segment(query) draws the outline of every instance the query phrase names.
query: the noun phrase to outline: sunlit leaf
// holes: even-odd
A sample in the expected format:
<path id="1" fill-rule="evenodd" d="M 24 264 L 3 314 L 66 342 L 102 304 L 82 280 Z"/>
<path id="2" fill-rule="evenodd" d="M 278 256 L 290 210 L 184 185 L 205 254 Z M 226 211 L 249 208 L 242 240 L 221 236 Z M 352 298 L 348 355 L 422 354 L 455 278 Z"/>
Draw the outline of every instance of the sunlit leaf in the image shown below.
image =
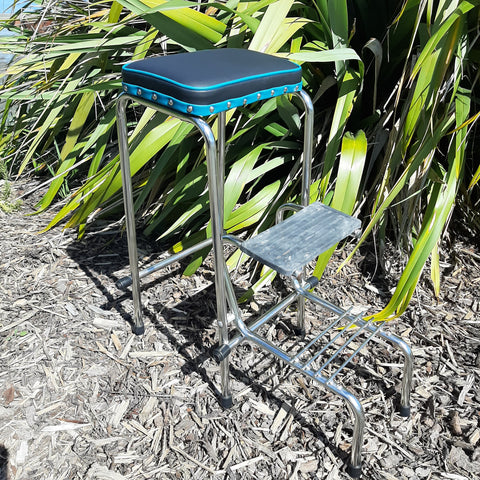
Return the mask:
<path id="1" fill-rule="evenodd" d="M 262 19 L 249 46 L 249 49 L 264 52 L 273 52 L 270 48 L 272 41 L 278 34 L 279 30 L 281 31 L 284 21 L 290 10 L 294 0 L 278 0 L 278 1 L 270 5 Z"/>
<path id="2" fill-rule="evenodd" d="M 360 184 L 364 170 L 367 150 L 367 140 L 364 132 L 360 131 L 355 136 L 350 133 L 346 133 L 343 139 L 340 159 L 334 194 L 330 206 L 347 214 L 352 214 L 356 202 L 359 195 L 359 190 Z M 321 277 L 328 262 L 336 246 L 334 246 L 328 251 L 319 256 L 313 273 L 317 278 Z"/>

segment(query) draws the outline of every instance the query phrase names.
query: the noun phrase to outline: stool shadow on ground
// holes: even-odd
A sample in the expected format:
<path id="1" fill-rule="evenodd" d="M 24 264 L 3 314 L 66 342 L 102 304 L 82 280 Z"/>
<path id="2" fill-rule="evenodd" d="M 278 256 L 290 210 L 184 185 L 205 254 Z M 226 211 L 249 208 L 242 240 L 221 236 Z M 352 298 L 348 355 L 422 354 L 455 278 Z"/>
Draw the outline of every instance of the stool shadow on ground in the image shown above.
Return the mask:
<path id="1" fill-rule="evenodd" d="M 208 384 L 210 389 L 219 400 L 220 392 L 205 368 L 205 362 L 211 362 L 216 365 L 211 355 L 211 351 L 216 347 L 216 340 L 212 337 L 209 342 L 202 341 L 201 331 L 207 329 L 211 330 L 214 325 L 215 311 L 215 288 L 211 277 L 212 285 L 195 295 L 189 297 L 176 304 L 174 310 L 157 304 L 153 307 L 158 311 L 156 315 L 152 312 L 150 319 L 157 330 L 165 336 L 173 347 L 183 358 L 185 362 L 181 368 L 182 374 L 186 376 L 195 373 L 201 376 L 202 380 Z M 331 449 L 339 459 L 346 462 L 350 455 L 330 443 L 324 432 L 309 419 L 294 407 L 297 400 L 297 396 L 281 391 L 280 387 L 288 382 L 288 378 L 293 371 L 289 368 L 287 374 L 278 385 L 274 385 L 267 379 L 261 383 L 251 374 L 240 368 L 236 368 L 234 358 L 230 364 L 230 374 L 232 378 L 250 388 L 256 398 L 260 398 L 268 404 L 277 408 L 286 408 L 303 429 L 307 430 L 316 438 Z M 260 351 L 255 363 L 248 369 L 254 372 L 258 370 L 259 365 L 268 360 L 268 365 L 261 367 L 267 370 L 272 366 L 274 371 L 286 367 L 266 352 Z M 206 307 L 202 311 L 201 317 L 193 318 L 187 316 L 183 317 L 178 312 L 195 312 L 199 310 L 199 305 Z M 196 355 L 191 355 L 190 350 L 193 345 Z M 234 408 L 244 401 L 236 403 L 234 394 Z M 179 340 L 179 332 L 185 341 Z M 235 356 L 235 349 L 231 355 Z M 224 415 L 229 415 L 227 410 Z"/>
<path id="2" fill-rule="evenodd" d="M 123 319 L 131 325 L 130 314 L 123 308 L 122 303 L 131 296 L 129 292 L 122 292 L 118 289 L 118 295 L 113 295 L 107 287 L 106 282 L 101 279 L 106 276 L 113 286 L 118 279 L 114 272 L 124 269 L 128 264 L 128 256 L 126 239 L 121 237 L 118 232 L 112 231 L 112 234 L 101 235 L 89 234 L 85 238 L 78 242 L 73 242 L 67 247 L 66 252 L 69 256 L 78 266 L 106 298 L 106 303 L 100 307 L 109 310 L 115 310 L 120 314 Z M 109 261 L 102 261 L 105 257 Z"/>
<path id="3" fill-rule="evenodd" d="M 160 271 L 150 280 L 146 279 L 142 280 L 142 293 L 150 296 L 147 306 L 143 308 L 144 319 L 149 320 L 156 330 L 166 338 L 174 350 L 182 356 L 185 362 L 180 369 L 184 376 L 194 373 L 200 376 L 217 398 L 220 398 L 220 392 L 204 365 L 208 362 L 214 362 L 211 356 L 212 349 L 216 347 L 216 336 L 215 317 L 216 313 L 214 278 L 212 272 L 202 272 L 204 288 L 192 295 L 186 290 L 181 290 L 181 294 L 172 308 L 164 295 L 165 285 L 179 288 L 176 281 L 189 263 L 188 259 L 172 265 L 171 270 L 163 275 Z M 118 237 L 108 242 L 91 234 L 87 239 L 82 242 L 87 244 L 82 247 L 72 243 L 72 248 L 66 248 L 69 254 L 105 298 L 105 302 L 97 306 L 106 311 L 116 310 L 127 323 L 124 329 L 129 329 L 131 325 L 131 318 L 128 312 L 132 310 L 130 289 L 126 293 L 117 289 L 118 295 L 111 288 L 119 278 L 115 272 L 124 269 L 128 262 L 126 240 Z M 268 378 L 260 381 L 244 370 L 236 367 L 231 361 L 230 372 L 233 378 L 251 389 L 254 395 L 279 408 L 285 405 L 296 421 L 313 436 L 329 447 L 340 460 L 347 462 L 350 454 L 337 447 L 328 440 L 322 429 L 294 407 L 298 398 L 294 395 L 281 390 L 281 386 L 287 383 L 294 370 L 288 368 L 278 385 L 273 384 Z M 248 370 L 254 372 L 262 362 L 268 359 L 267 369 L 274 365 L 273 372 L 285 366 L 263 351 Z M 115 260 L 99 265 L 96 259 L 99 254 Z M 368 381 L 378 381 L 366 372 L 359 371 L 360 376 L 368 377 Z M 324 393 L 319 387 L 315 386 L 314 392 Z M 113 250 L 116 257 L 108 257 Z M 268 309 L 270 305 L 263 305 L 262 308 Z M 85 251 L 89 251 L 89 256 L 85 257 Z M 106 285 L 105 281 L 111 281 L 111 285 Z M 144 245 L 139 240 L 140 248 Z M 120 390 L 112 393 L 121 394 Z"/>
<path id="4" fill-rule="evenodd" d="M 8 480 L 9 478 L 8 474 L 9 466 L 9 453 L 6 447 L 5 446 L 0 444 L 0 480 Z"/>

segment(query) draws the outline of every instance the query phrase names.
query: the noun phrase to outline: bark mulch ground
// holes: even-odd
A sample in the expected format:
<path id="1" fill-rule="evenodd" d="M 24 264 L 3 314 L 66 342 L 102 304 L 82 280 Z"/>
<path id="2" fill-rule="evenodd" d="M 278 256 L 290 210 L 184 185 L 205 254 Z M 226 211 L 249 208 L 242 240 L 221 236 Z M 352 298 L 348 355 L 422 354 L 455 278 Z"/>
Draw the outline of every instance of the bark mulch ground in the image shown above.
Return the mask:
<path id="1" fill-rule="evenodd" d="M 117 290 L 114 281 L 127 273 L 126 241 L 116 228 L 97 226 L 80 242 L 73 233 L 54 229 L 38 236 L 48 217 L 23 215 L 33 210 L 34 195 L 28 197 L 19 213 L 0 215 L 0 479 L 84 480 L 161 479 L 344 479 L 351 438 L 351 420 L 342 401 L 255 348 L 242 343 L 232 356 L 231 378 L 235 404 L 229 412 L 221 409 L 215 395 L 219 369 L 209 354 L 215 344 L 213 278 L 208 262 L 191 278 L 182 277 L 183 264 L 159 273 L 143 282 L 146 328 L 144 336 L 133 336 L 126 320 L 132 309 L 129 295 Z M 403 419 L 395 411 L 403 358 L 380 345 L 359 356 L 356 368 L 347 369 L 340 382 L 359 396 L 365 408 L 367 420 L 363 450 L 364 478 L 377 480 L 430 479 L 472 480 L 480 478 L 480 252 L 477 241 L 463 231 L 443 254 L 441 298 L 434 297 L 426 272 L 403 318 L 388 324 L 388 329 L 405 339 L 413 348 L 415 363 L 411 418 Z M 400 257 L 392 250 L 389 255 L 389 274 L 382 274 L 373 249 L 366 249 L 338 274 L 335 269 L 347 253 L 338 251 L 317 292 L 344 307 L 355 306 L 372 313 L 386 306 L 400 266 Z M 247 316 L 266 310 L 284 288 L 280 278 L 244 305 Z M 269 334 L 281 339 L 291 331 L 289 311 Z M 159 256 L 155 246 L 144 241 L 140 242 L 144 263 Z M 19 195 L 36 184 L 24 182 L 13 185 Z M 236 285 L 244 288 L 250 279 L 247 274 L 237 276 Z M 315 325 L 314 311 L 308 310 L 308 322 Z"/>

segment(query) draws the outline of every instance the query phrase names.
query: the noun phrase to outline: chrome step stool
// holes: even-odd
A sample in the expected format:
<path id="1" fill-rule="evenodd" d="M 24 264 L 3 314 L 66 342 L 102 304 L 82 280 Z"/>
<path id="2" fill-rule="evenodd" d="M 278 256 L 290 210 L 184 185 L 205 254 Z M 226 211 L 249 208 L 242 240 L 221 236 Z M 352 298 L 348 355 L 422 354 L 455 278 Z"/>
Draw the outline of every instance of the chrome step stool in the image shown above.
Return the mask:
<path id="1" fill-rule="evenodd" d="M 233 406 L 229 382 L 229 356 L 234 347 L 247 340 L 266 350 L 345 400 L 354 421 L 351 457 L 348 472 L 353 477 L 361 476 L 361 453 L 364 425 L 364 412 L 359 400 L 335 381 L 337 376 L 371 339 L 387 342 L 402 352 L 405 359 L 400 402 L 400 414 L 408 417 L 410 410 L 409 402 L 413 363 L 410 348 L 401 339 L 383 332 L 383 324 L 365 320 L 322 299 L 311 292 L 319 281 L 314 277 L 304 279 L 304 266 L 360 227 L 358 220 L 319 203 L 309 204 L 309 195 L 313 134 L 313 106 L 310 98 L 302 88 L 302 72 L 299 66 L 287 60 L 261 53 L 242 49 L 218 49 L 150 58 L 130 63 L 122 67 L 123 91 L 117 102 L 117 119 L 131 276 L 119 280 L 117 284 L 122 290 L 132 285 L 134 307 L 133 330 L 137 335 L 144 332 L 141 309 L 140 278 L 209 246 L 213 246 L 219 345 L 212 356 L 220 363 L 221 381 L 221 405 L 226 408 Z M 139 272 L 132 188 L 127 137 L 126 103 L 130 100 L 193 124 L 198 128 L 205 140 L 212 237 Z M 287 204 L 280 207 L 275 226 L 246 241 L 224 233 L 223 227 L 225 136 L 226 110 L 285 94 L 292 94 L 300 97 L 305 109 L 301 204 Z M 294 291 L 266 313 L 247 325 L 242 318 L 224 259 L 224 242 L 232 243 L 253 258 L 291 279 Z M 286 351 L 260 335 L 261 327 L 296 301 L 299 342 Z M 305 338 L 304 313 L 305 298 L 336 316 L 319 334 Z M 202 118 L 218 114 L 218 142 L 208 123 Z M 283 215 L 287 209 L 296 212 L 283 222 Z"/>

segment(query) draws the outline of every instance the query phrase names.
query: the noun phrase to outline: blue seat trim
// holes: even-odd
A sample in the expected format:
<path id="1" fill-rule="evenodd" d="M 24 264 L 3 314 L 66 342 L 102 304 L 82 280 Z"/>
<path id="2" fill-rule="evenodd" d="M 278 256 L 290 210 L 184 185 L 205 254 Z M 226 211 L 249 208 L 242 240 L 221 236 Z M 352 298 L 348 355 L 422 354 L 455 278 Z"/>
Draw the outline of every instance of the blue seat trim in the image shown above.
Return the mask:
<path id="1" fill-rule="evenodd" d="M 247 105 L 260 100 L 264 100 L 286 94 L 297 92 L 302 89 L 302 82 L 291 85 L 287 85 L 259 91 L 243 96 L 219 102 L 206 105 L 191 104 L 143 87 L 126 83 L 123 83 L 123 90 L 131 96 L 135 96 L 183 113 L 200 116 L 206 116 L 238 107 Z"/>

